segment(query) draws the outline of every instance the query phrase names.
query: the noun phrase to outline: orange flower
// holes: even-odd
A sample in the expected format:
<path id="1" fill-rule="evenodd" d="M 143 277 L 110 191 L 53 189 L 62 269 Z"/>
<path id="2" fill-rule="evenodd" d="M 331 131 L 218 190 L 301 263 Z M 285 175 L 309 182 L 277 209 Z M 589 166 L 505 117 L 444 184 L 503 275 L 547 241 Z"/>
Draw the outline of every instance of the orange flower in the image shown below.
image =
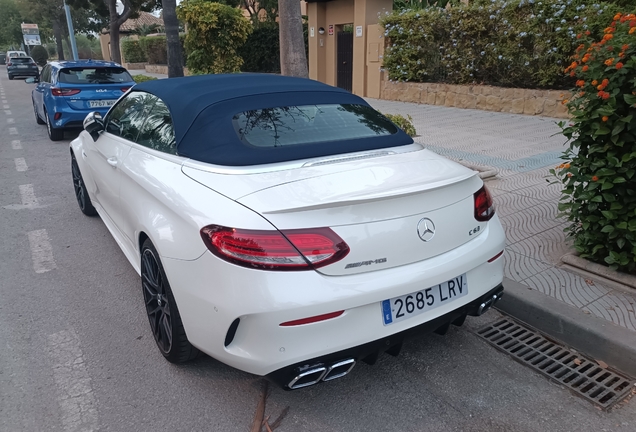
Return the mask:
<path id="1" fill-rule="evenodd" d="M 564 168 L 566 169 L 570 168 L 570 163 L 566 163 L 565 165 L 564 163 Z"/>
<path id="2" fill-rule="evenodd" d="M 569 101 L 566 99 L 564 99 L 561 103 L 564 105 L 568 103 Z"/>
<path id="3" fill-rule="evenodd" d="M 629 31 L 629 34 L 634 34 L 632 33 L 636 32 L 636 27 L 632 27 Z M 632 22 L 635 23 L 636 25 L 636 22 Z"/>
<path id="4" fill-rule="evenodd" d="M 607 122 L 609 118 L 608 116 L 603 116 L 602 119 L 603 122 Z"/>
<path id="5" fill-rule="evenodd" d="M 606 87 L 609 83 L 609 79 L 605 78 L 605 80 L 604 78 L 601 84 Z"/>
<path id="6" fill-rule="evenodd" d="M 594 86 L 596 86 L 598 83 L 598 81 L 596 80 L 594 80 L 590 83 Z"/>
<path id="7" fill-rule="evenodd" d="M 586 65 L 582 67 L 583 72 L 584 72 L 588 71 L 589 67 L 590 66 Z"/>
<path id="8" fill-rule="evenodd" d="M 609 58 L 611 59 L 608 59 L 603 63 L 607 66 L 611 66 L 614 62 L 614 58 Z"/>
<path id="9" fill-rule="evenodd" d="M 599 178 L 597 176 L 593 176 L 592 179 L 592 181 L 596 182 L 596 180 L 597 182 Z"/>
<path id="10" fill-rule="evenodd" d="M 583 87 L 585 85 L 585 81 L 583 80 L 580 80 L 576 81 L 576 86 L 581 87 Z"/>
<path id="11" fill-rule="evenodd" d="M 636 20 L 631 20 L 629 26 L 631 28 L 632 28 L 636 27 Z"/>
<path id="12" fill-rule="evenodd" d="M 575 76 L 575 71 L 571 71 L 573 72 L 570 72 L 570 76 L 573 77 Z"/>
<path id="13" fill-rule="evenodd" d="M 622 16 L 622 14 L 621 13 L 617 13 L 613 18 L 614 21 L 619 20 Z"/>
<path id="14" fill-rule="evenodd" d="M 604 33 L 609 34 L 607 33 L 612 33 L 615 29 L 612 27 L 608 27 L 604 29 Z"/>
<path id="15" fill-rule="evenodd" d="M 612 39 L 613 37 L 613 35 L 611 34 L 606 34 L 603 38 L 603 40 L 608 41 Z"/>
<path id="16" fill-rule="evenodd" d="M 585 33 L 585 34 L 589 36 L 591 33 L 588 29 Z"/>
<path id="17" fill-rule="evenodd" d="M 604 86 L 601 84 L 597 86 L 597 90 L 601 91 L 606 87 Z"/>
<path id="18" fill-rule="evenodd" d="M 581 34 L 577 34 L 576 38 L 579 39 L 583 36 Z"/>
<path id="19" fill-rule="evenodd" d="M 616 67 L 617 70 L 619 70 L 623 67 L 623 63 L 619 62 L 618 62 L 615 67 Z"/>
<path id="20" fill-rule="evenodd" d="M 613 51 L 614 47 L 612 46 L 608 46 L 607 45 L 606 50 L 611 51 Z"/>
<path id="21" fill-rule="evenodd" d="M 610 96 L 610 94 L 608 92 L 600 91 L 598 92 L 598 96 L 602 98 L 604 100 L 608 99 Z"/>
<path id="22" fill-rule="evenodd" d="M 623 44 L 625 45 L 622 45 L 621 49 L 622 51 L 626 51 L 629 47 L 629 45 L 627 44 Z"/>

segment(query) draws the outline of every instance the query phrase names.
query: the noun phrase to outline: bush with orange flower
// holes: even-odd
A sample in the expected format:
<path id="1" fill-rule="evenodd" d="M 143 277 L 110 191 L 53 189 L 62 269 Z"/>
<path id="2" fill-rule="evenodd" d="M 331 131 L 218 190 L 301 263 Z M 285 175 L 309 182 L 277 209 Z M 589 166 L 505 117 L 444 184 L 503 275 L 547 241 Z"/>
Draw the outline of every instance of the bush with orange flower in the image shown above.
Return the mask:
<path id="1" fill-rule="evenodd" d="M 636 274 L 636 14 L 616 14 L 604 31 L 604 36 L 599 40 L 595 41 L 585 35 L 581 35 L 581 42 L 570 66 L 564 72 L 576 78 L 577 87 L 567 104 L 571 117 L 571 121 L 560 123 L 569 146 L 563 157 L 570 164 L 563 164 L 551 171 L 563 183 L 564 187 L 559 209 L 571 223 L 566 230 L 573 236 L 575 247 L 582 257 L 609 265 L 613 268 Z"/>

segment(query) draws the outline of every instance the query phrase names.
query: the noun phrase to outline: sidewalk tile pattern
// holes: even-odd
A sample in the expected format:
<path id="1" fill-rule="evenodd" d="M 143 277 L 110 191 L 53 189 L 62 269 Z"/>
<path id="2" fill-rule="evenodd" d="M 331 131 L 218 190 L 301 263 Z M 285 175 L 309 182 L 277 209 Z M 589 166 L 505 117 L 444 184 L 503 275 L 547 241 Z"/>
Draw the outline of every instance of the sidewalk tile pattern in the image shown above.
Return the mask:
<path id="1" fill-rule="evenodd" d="M 451 159 L 498 170 L 497 178 L 486 181 L 497 206 L 497 211 L 507 236 L 507 245 L 505 253 L 505 276 L 527 286 L 620 326 L 636 331 L 636 291 L 628 292 L 579 275 L 562 268 L 559 258 L 573 249 L 563 230 L 567 223 L 557 217 L 557 206 L 561 190 L 559 184 L 550 184 L 549 169 L 560 164 L 565 141 L 555 119 L 380 100 L 368 99 L 370 104 L 383 113 L 410 115 L 419 135 L 415 140 L 435 152 Z"/>

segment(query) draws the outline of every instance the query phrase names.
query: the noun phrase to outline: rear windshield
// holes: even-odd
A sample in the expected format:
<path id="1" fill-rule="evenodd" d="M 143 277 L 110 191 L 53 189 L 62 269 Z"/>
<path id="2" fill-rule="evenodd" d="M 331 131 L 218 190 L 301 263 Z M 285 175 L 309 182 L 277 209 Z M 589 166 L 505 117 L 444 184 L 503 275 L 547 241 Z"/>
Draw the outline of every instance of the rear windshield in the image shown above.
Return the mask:
<path id="1" fill-rule="evenodd" d="M 327 104 L 323 105 L 315 105 L 293 106 L 254 110 L 242 112 L 233 116 L 232 122 L 239 139 L 246 145 L 263 148 L 301 145 L 324 142 L 329 142 L 391 135 L 397 133 L 397 128 L 386 118 L 372 108 L 367 106 L 351 104 Z"/>
<path id="2" fill-rule="evenodd" d="M 69 68 L 60 70 L 58 77 L 59 83 L 80 84 L 112 84 L 130 82 L 133 80 L 129 73 L 123 68 L 109 67 L 96 67 L 92 68 Z"/>
<path id="3" fill-rule="evenodd" d="M 13 57 L 9 59 L 11 63 L 20 64 L 28 64 L 32 62 L 32 59 L 27 57 Z"/>

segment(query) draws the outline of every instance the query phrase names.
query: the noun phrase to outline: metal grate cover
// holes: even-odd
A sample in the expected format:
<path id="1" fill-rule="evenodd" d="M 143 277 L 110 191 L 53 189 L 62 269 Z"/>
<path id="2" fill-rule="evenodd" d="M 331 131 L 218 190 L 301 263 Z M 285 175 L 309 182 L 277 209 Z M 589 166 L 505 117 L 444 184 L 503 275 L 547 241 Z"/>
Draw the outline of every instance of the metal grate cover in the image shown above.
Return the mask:
<path id="1" fill-rule="evenodd" d="M 601 366 L 595 361 L 558 344 L 548 339 L 534 330 L 527 327 L 508 318 L 504 318 L 479 330 L 477 334 L 498 349 L 510 355 L 516 360 L 530 367 L 546 376 L 552 380 L 565 386 L 576 394 L 606 410 L 622 400 L 630 394 L 636 383 L 628 378 Z"/>

